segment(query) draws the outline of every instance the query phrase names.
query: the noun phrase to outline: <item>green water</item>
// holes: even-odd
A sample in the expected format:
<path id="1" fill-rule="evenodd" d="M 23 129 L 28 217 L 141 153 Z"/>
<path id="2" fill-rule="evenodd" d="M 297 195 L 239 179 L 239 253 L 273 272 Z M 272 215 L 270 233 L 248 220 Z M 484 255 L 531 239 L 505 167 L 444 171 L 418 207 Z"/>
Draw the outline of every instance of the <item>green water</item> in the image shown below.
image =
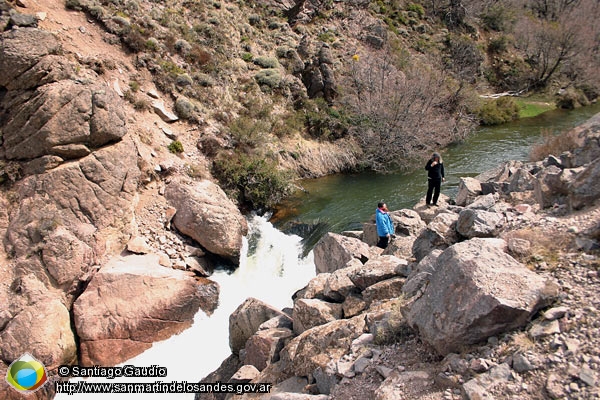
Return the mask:
<path id="1" fill-rule="evenodd" d="M 285 231 L 296 233 L 304 237 L 307 248 L 311 248 L 325 232 L 340 232 L 346 230 L 361 230 L 363 222 L 368 221 L 374 213 L 377 203 L 382 200 L 387 203 L 389 210 L 395 210 L 413 207 L 425 194 L 427 188 L 426 173 L 423 163 L 404 173 L 380 174 L 369 172 L 354 174 L 334 175 L 311 180 L 304 180 L 299 183 L 306 191 L 300 191 L 280 205 L 272 221 L 276 226 Z M 550 111 L 535 117 L 500 126 L 480 128 L 466 140 L 440 151 L 444 160 L 446 181 L 442 186 L 442 193 L 454 198 L 460 177 L 473 176 L 493 168 L 505 161 L 512 160 L 527 161 L 532 145 L 540 141 L 542 132 L 562 132 L 580 124 L 600 111 L 600 104 L 571 111 L 559 110 Z"/>

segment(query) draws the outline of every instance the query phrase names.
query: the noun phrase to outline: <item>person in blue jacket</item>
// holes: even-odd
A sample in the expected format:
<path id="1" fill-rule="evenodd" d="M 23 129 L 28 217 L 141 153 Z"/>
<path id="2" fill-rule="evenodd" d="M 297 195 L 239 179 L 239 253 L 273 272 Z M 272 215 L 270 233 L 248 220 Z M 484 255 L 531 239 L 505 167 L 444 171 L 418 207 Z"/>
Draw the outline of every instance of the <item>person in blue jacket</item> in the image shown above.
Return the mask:
<path id="1" fill-rule="evenodd" d="M 387 205 L 383 202 L 379 202 L 376 211 L 376 221 L 377 233 L 379 237 L 378 241 L 377 246 L 384 249 L 388 246 L 391 235 L 395 234 L 395 229 L 387 208 Z"/>
<path id="2" fill-rule="evenodd" d="M 437 202 L 440 194 L 440 190 L 442 181 L 445 181 L 445 176 L 443 162 L 441 158 L 439 153 L 434 152 L 431 158 L 426 164 L 425 168 L 428 172 L 428 188 L 426 196 L 426 206 L 437 206 Z"/>

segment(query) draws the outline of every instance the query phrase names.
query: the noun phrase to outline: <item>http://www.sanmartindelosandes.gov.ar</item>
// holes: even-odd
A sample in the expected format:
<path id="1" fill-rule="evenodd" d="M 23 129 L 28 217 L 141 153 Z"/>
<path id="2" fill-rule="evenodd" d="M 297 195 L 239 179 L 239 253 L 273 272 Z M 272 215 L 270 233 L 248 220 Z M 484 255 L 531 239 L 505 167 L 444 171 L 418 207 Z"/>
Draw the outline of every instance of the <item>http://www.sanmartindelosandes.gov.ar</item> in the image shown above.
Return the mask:
<path id="1" fill-rule="evenodd" d="M 44 386 L 48 380 L 47 372 L 44 365 L 38 360 L 28 353 L 25 353 L 18 359 L 12 362 L 8 368 L 6 378 L 6 380 L 11 387 L 20 392 L 25 394 L 32 393 Z"/>

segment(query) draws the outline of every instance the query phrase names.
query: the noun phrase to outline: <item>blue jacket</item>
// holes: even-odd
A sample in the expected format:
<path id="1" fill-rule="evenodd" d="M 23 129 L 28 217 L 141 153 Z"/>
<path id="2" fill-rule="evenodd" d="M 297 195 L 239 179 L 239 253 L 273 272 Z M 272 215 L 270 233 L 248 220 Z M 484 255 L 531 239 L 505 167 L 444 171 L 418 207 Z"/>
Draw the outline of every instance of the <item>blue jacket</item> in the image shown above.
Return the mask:
<path id="1" fill-rule="evenodd" d="M 388 234 L 393 235 L 395 231 L 393 223 L 388 213 L 382 212 L 378 207 L 376 210 L 376 224 L 378 236 L 382 237 Z"/>

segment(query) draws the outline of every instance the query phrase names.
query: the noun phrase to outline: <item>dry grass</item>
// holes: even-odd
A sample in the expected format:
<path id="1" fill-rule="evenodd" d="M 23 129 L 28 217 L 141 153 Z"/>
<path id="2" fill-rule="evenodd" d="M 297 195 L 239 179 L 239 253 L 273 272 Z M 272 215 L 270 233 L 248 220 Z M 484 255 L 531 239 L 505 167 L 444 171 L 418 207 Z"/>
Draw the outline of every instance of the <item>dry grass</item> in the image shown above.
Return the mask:
<path id="1" fill-rule="evenodd" d="M 521 260 L 520 261 L 530 264 L 543 260 L 551 266 L 558 263 L 561 253 L 572 251 L 575 247 L 574 238 L 572 234 L 565 232 L 557 232 L 555 231 L 550 234 L 539 229 L 533 228 L 525 228 L 520 230 L 512 231 L 507 234 L 505 239 L 516 238 L 526 240 L 531 244 L 531 256 Z"/>
<path id="2" fill-rule="evenodd" d="M 577 135 L 572 131 L 555 135 L 548 131 L 542 132 L 542 143 L 539 144 L 532 147 L 529 157 L 531 161 L 539 161 L 543 160 L 550 155 L 558 156 L 566 151 L 571 151 L 577 148 Z"/>

